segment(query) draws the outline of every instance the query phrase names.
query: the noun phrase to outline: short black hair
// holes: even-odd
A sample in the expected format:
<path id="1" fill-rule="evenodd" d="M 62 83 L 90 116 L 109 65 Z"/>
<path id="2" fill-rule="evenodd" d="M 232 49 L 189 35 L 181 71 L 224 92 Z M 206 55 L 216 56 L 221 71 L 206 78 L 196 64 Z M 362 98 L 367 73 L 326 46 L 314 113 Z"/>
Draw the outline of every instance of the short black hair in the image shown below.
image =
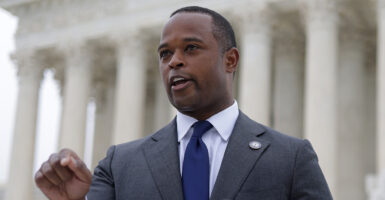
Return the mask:
<path id="1" fill-rule="evenodd" d="M 236 42 L 235 35 L 232 27 L 228 20 L 218 13 L 212 10 L 205 8 L 197 6 L 187 6 L 189 7 L 184 7 L 177 10 L 173 12 L 170 16 L 171 17 L 178 13 L 186 12 L 189 13 L 200 13 L 205 14 L 211 16 L 212 20 L 213 27 L 212 28 L 214 37 L 221 46 L 223 51 L 224 52 L 234 47 L 236 48 L 237 47 Z"/>

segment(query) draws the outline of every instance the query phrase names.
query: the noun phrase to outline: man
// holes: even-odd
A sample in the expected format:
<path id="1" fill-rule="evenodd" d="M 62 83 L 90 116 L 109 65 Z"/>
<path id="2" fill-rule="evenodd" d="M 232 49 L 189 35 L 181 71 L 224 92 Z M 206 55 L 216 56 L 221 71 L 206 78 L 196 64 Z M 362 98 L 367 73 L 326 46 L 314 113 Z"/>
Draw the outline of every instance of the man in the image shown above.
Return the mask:
<path id="1" fill-rule="evenodd" d="M 152 135 L 143 139 L 111 147 L 108 151 L 106 158 L 101 161 L 92 175 L 85 165 L 73 151 L 65 149 L 51 156 L 36 173 L 35 180 L 38 186 L 48 198 L 57 200 L 84 199 L 96 200 L 129 199 L 191 199 L 195 200 L 206 199 L 275 199 L 332 199 L 326 182 L 319 166 L 316 155 L 308 141 L 290 137 L 263 126 L 253 121 L 240 111 L 232 93 L 234 75 L 237 69 L 239 55 L 231 25 L 222 16 L 211 10 L 199 7 L 185 7 L 174 12 L 163 30 L 159 47 L 159 66 L 165 87 L 171 104 L 177 108 L 178 112 L 176 117 L 171 123 Z"/>

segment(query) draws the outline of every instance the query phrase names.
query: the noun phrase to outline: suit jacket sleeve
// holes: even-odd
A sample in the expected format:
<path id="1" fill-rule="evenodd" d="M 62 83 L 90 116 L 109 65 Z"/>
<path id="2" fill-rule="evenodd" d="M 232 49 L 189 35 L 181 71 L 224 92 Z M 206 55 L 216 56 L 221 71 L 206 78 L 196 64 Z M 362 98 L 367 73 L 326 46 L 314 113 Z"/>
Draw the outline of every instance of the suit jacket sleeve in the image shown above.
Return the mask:
<path id="1" fill-rule="evenodd" d="M 87 199 L 90 200 L 111 200 L 115 199 L 115 188 L 114 179 L 111 168 L 111 164 L 114 157 L 115 147 L 116 146 L 113 146 L 108 149 L 106 158 L 105 158 L 99 162 L 99 165 L 95 168 L 90 189 L 87 195 Z"/>
<path id="2" fill-rule="evenodd" d="M 330 192 L 326 181 L 318 163 L 318 159 L 317 156 L 308 140 L 303 140 L 302 144 L 297 153 L 296 158 L 294 169 L 294 173 L 293 182 L 292 186 L 291 199 L 300 200 L 310 199 L 313 200 L 329 200 L 333 199 Z"/>

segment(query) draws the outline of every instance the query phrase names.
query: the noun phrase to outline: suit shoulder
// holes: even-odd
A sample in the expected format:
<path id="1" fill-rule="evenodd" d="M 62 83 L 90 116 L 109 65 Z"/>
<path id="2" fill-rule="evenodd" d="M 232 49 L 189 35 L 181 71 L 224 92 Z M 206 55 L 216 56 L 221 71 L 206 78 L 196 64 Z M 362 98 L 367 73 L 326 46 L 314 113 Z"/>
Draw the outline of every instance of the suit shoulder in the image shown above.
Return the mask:
<path id="1" fill-rule="evenodd" d="M 144 145 L 150 141 L 155 140 L 158 138 L 163 137 L 163 135 L 168 133 L 169 131 L 167 130 L 173 130 L 175 126 L 175 120 L 174 120 L 159 130 L 143 138 L 128 142 L 116 145 L 115 148 L 115 154 L 116 154 L 120 155 L 121 153 L 125 154 L 130 153 L 137 153 L 143 148 L 143 144 Z"/>
<path id="2" fill-rule="evenodd" d="M 129 152 L 135 151 L 140 149 L 143 144 L 149 139 L 151 139 L 151 136 L 146 136 L 146 137 L 132 141 L 123 143 L 121 144 L 116 145 L 115 149 L 115 153 L 122 152 L 126 153 Z"/>
<path id="3" fill-rule="evenodd" d="M 300 148 L 308 143 L 306 140 L 287 135 L 262 124 L 259 123 L 249 118 L 249 117 L 242 113 L 240 113 L 240 117 L 243 122 L 243 125 L 246 127 L 259 130 L 257 131 L 261 133 L 263 133 L 258 135 L 259 138 L 264 140 L 269 141 L 270 145 L 276 150 L 278 151 L 282 151 L 291 152 L 295 154 Z"/>
<path id="4" fill-rule="evenodd" d="M 239 120 L 242 121 L 242 126 L 253 129 L 254 129 L 258 130 L 256 131 L 264 134 L 259 135 L 259 137 L 268 140 L 273 143 L 276 142 L 285 144 L 289 144 L 298 145 L 304 142 L 303 139 L 301 139 L 291 136 L 288 135 L 273 129 L 269 127 L 259 123 L 250 118 L 245 114 L 242 112 L 240 112 Z"/>
<path id="5" fill-rule="evenodd" d="M 300 145 L 304 143 L 304 140 L 299 138 L 288 135 L 281 132 L 273 129 L 269 127 L 264 126 L 264 127 L 266 131 L 266 137 L 268 137 L 277 142 L 287 143 L 295 145 Z"/>

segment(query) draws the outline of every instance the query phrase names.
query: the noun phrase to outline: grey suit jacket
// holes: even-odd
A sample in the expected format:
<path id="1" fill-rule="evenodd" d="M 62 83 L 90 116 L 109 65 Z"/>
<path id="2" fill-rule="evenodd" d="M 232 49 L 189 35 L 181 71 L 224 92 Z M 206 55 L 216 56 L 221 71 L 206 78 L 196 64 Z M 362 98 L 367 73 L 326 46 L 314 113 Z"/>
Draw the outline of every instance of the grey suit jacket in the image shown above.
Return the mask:
<path id="1" fill-rule="evenodd" d="M 216 182 L 213 189 L 210 199 L 215 200 L 233 199 L 240 200 L 274 200 L 289 199 L 302 200 L 306 199 L 313 200 L 327 200 L 332 199 L 326 182 L 318 163 L 317 157 L 309 142 L 284 135 L 261 125 L 248 118 L 244 113 L 240 113 L 229 141 Z M 154 200 L 183 200 L 183 192 L 179 164 L 176 122 L 175 120 L 154 134 L 143 139 L 111 147 L 108 151 L 106 158 L 101 161 L 95 170 L 90 190 L 87 196 L 89 200 L 139 200 L 143 199 Z M 249 147 L 249 141 L 259 141 L 262 145 L 261 149 L 254 150 Z"/>

